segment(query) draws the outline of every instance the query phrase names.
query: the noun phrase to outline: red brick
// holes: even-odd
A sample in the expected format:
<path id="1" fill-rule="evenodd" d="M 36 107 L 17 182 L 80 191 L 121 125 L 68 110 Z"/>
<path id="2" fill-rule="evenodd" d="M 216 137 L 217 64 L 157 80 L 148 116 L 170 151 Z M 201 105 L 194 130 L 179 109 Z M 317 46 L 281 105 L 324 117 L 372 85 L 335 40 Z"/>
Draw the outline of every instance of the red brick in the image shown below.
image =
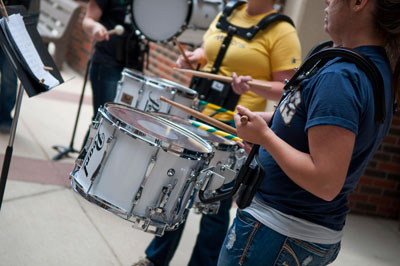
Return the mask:
<path id="1" fill-rule="evenodd" d="M 377 205 L 389 206 L 393 206 L 392 205 L 393 200 L 392 199 L 384 198 L 385 197 L 370 196 L 368 201 L 369 203 L 373 203 Z"/>
<path id="2" fill-rule="evenodd" d="M 389 134 L 383 141 L 383 143 L 388 144 L 396 144 L 398 142 L 398 138 L 393 136 L 389 136 Z"/>
<path id="3" fill-rule="evenodd" d="M 352 201 L 356 201 L 367 202 L 369 198 L 370 197 L 366 194 L 352 193 L 353 194 L 349 195 L 349 200 Z"/>
<path id="4" fill-rule="evenodd" d="M 400 166 L 398 165 L 393 164 L 389 163 L 385 163 L 381 162 L 380 164 L 379 162 L 378 169 L 394 172 L 400 172 Z"/>
<path id="5" fill-rule="evenodd" d="M 377 179 L 369 177 L 362 176 L 359 181 L 357 185 L 357 186 L 366 185 L 372 186 L 374 184 Z"/>
<path id="6" fill-rule="evenodd" d="M 382 180 L 375 180 L 373 185 L 376 187 L 384 188 L 389 189 L 395 189 L 397 184 L 398 183 L 394 181 Z"/>

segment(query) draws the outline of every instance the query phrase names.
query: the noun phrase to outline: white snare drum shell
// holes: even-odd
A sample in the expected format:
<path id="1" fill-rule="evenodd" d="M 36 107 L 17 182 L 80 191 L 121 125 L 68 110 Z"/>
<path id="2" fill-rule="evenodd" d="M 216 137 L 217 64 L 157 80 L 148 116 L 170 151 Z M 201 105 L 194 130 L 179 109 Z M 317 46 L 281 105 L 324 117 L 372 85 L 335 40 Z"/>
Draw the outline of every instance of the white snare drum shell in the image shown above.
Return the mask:
<path id="1" fill-rule="evenodd" d="M 195 135 L 176 127 L 146 113 L 126 106 L 115 104 L 108 104 L 99 111 L 101 117 L 96 136 L 89 147 L 81 166 L 76 166 L 77 170 L 72 173 L 74 189 L 90 201 L 111 212 L 127 220 L 134 222 L 140 221 L 147 226 L 152 225 L 157 228 L 154 232 L 161 234 L 165 228 L 171 228 L 183 221 L 185 211 L 193 194 L 196 180 L 196 176 L 212 153 L 212 147 Z M 147 227 L 141 229 L 147 231 Z"/>

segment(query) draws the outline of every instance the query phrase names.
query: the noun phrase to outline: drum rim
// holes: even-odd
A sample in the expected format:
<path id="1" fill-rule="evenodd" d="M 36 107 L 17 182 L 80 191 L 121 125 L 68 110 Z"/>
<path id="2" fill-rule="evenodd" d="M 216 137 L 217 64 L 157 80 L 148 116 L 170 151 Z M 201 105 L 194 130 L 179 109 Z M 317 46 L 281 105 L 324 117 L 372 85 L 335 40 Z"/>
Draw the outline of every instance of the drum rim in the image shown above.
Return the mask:
<path id="1" fill-rule="evenodd" d="M 172 88 L 177 90 L 176 91 L 176 92 L 181 95 L 190 96 L 187 98 L 191 98 L 193 99 L 197 97 L 198 96 L 198 92 L 190 88 L 178 83 L 164 78 L 159 77 L 155 78 L 157 79 L 163 83 L 161 84 L 166 83 L 166 85 L 171 85 Z M 177 87 L 174 87 L 175 86 Z"/>
<path id="2" fill-rule="evenodd" d="M 133 223 L 132 227 L 133 226 L 137 228 L 146 232 L 161 236 L 168 228 L 174 227 L 180 225 L 183 221 L 176 222 L 170 224 L 166 222 L 154 221 L 150 218 L 137 215 L 131 213 L 100 198 L 82 191 L 83 190 L 81 184 L 75 178 L 75 173 L 70 173 L 71 181 L 71 186 L 74 191 L 85 199 L 89 202 L 99 207 L 107 212 L 112 214 L 129 222 Z M 139 223 L 137 222 L 142 222 L 146 225 L 146 230 L 141 227 L 136 227 Z M 147 229 L 150 225 L 154 226 L 160 230 L 155 231 Z"/>
<path id="3" fill-rule="evenodd" d="M 131 7 L 132 23 L 135 30 L 139 32 L 140 33 L 136 35 L 140 35 L 142 36 L 147 40 L 158 43 L 167 43 L 171 41 L 174 37 L 177 37 L 182 34 L 184 30 L 188 27 L 188 24 L 192 15 L 193 1 L 189 0 L 185 1 L 188 3 L 188 11 L 184 21 L 184 23 L 177 31 L 174 35 L 165 39 L 161 40 L 157 40 L 149 37 L 145 34 L 142 31 L 138 25 L 135 19 L 134 12 L 134 4 L 135 0 L 131 0 Z"/>
<path id="4" fill-rule="evenodd" d="M 121 74 L 124 76 L 126 76 L 136 79 L 140 79 L 136 77 L 144 78 L 142 79 L 145 81 L 147 81 L 147 78 L 142 72 L 133 70 L 128 68 L 124 68 Z"/>
<path id="5" fill-rule="evenodd" d="M 119 118 L 108 110 L 108 108 L 113 106 L 120 107 L 124 109 L 129 109 L 143 114 L 158 120 L 165 124 L 166 124 L 164 120 L 162 120 L 158 117 L 152 115 L 139 109 L 129 106 L 123 104 L 106 102 L 103 108 L 99 108 L 100 115 L 114 126 L 120 129 L 125 133 L 130 136 L 136 139 L 140 139 L 154 146 L 161 147 L 164 151 L 179 155 L 179 157 L 190 159 L 207 159 L 211 157 L 213 153 L 213 149 L 211 145 L 203 139 L 191 132 L 187 130 L 183 130 L 170 122 L 166 125 L 171 126 L 181 133 L 192 138 L 198 142 L 201 146 L 209 152 L 194 151 L 176 144 L 172 142 L 164 141 L 153 136 L 149 133 L 144 132 L 141 130 Z M 139 132 L 143 134 L 143 136 L 134 133 L 129 129 L 134 129 L 135 132 Z M 151 138 L 144 138 L 149 136 Z M 115 122 L 119 122 L 118 124 Z"/>

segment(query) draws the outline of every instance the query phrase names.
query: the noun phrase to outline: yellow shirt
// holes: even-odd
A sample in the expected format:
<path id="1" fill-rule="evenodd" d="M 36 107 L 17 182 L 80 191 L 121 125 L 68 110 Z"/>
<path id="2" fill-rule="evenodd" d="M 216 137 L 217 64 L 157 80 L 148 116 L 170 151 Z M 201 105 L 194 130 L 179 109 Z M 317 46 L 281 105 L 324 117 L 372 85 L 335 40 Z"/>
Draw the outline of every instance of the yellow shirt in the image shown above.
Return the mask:
<path id="1" fill-rule="evenodd" d="M 240 75 L 248 75 L 255 79 L 267 81 L 271 81 L 273 72 L 295 69 L 294 68 L 300 66 L 301 54 L 301 48 L 297 33 L 293 26 L 286 22 L 278 22 L 260 31 L 250 41 L 236 36 L 234 36 L 227 50 L 217 74 L 225 76 L 232 76 L 233 71 Z M 207 63 L 202 70 L 210 72 L 219 51 L 221 45 L 226 35 L 226 33 L 216 28 L 216 24 L 221 14 L 219 14 L 211 24 L 208 30 L 203 37 L 204 47 Z M 247 3 L 234 10 L 228 20 L 232 24 L 241 27 L 247 28 L 257 24 L 261 19 L 275 11 L 253 16 L 248 15 L 246 11 Z M 239 99 L 238 104 L 246 107 L 253 111 L 264 111 L 266 106 L 266 99 L 259 96 L 253 92 L 249 91 L 241 95 Z M 213 117 L 222 120 L 232 120 L 232 116 L 222 113 Z M 203 112 L 208 115 L 214 111 L 207 108 Z"/>

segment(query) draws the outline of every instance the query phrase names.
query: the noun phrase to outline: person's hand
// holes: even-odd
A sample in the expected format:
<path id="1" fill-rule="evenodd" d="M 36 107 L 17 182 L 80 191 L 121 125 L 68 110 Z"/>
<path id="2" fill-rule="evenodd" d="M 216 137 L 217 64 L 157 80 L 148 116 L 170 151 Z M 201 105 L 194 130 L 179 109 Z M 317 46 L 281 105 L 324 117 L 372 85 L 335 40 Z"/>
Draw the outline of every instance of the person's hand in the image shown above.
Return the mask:
<path id="1" fill-rule="evenodd" d="M 249 154 L 253 146 L 253 144 L 246 142 L 242 142 L 238 141 L 236 142 L 240 148 L 244 149 L 247 154 Z"/>
<path id="2" fill-rule="evenodd" d="M 100 42 L 100 41 L 109 40 L 109 35 L 106 28 L 100 23 L 96 22 L 93 28 L 92 33 L 94 40 Z"/>
<path id="3" fill-rule="evenodd" d="M 203 64 L 205 63 L 205 59 L 204 50 L 201 48 L 199 48 L 193 51 L 185 51 L 185 54 L 192 66 L 197 66 L 197 64 Z M 180 55 L 177 60 L 176 62 L 176 66 L 179 68 L 190 69 L 191 67 L 182 55 Z"/>
<path id="4" fill-rule="evenodd" d="M 252 112 L 248 109 L 242 106 L 237 105 L 237 110 L 238 112 L 234 114 L 234 119 L 238 136 L 247 142 L 255 144 L 262 144 L 266 137 L 267 132 L 270 130 L 266 122 L 260 114 Z M 243 116 L 247 116 L 247 123 L 243 123 L 240 118 Z"/>
<path id="5" fill-rule="evenodd" d="M 233 78 L 232 85 L 233 90 L 236 94 L 240 95 L 250 90 L 250 85 L 247 83 L 252 80 L 252 77 L 250 76 L 237 76 L 237 75 L 234 71 L 232 74 L 232 80 Z"/>

